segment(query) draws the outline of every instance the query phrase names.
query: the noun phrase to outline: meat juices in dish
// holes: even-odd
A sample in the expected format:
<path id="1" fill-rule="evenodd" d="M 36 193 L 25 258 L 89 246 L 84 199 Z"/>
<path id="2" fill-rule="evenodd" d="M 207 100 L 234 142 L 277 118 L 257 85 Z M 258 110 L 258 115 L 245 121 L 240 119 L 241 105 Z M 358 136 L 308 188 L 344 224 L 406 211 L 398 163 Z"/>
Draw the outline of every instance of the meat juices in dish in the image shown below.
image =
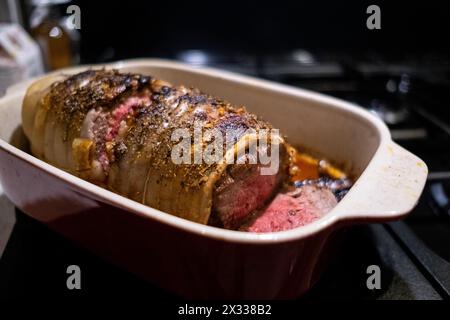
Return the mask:
<path id="1" fill-rule="evenodd" d="M 195 123 L 200 123 L 203 128 L 215 128 L 224 136 L 224 152 L 238 156 L 240 149 L 247 148 L 241 142 L 250 137 L 246 130 L 271 130 L 272 126 L 239 106 L 234 106 L 222 100 L 203 93 L 196 89 L 173 85 L 148 76 L 120 73 L 115 70 L 90 70 L 68 77 L 43 78 L 30 86 L 25 96 L 22 109 L 23 129 L 30 142 L 32 153 L 42 160 L 124 196 L 165 212 L 200 223 L 254 232 L 266 232 L 286 230 L 303 225 L 322 216 L 334 207 L 336 200 L 328 187 L 313 185 L 295 188 L 290 171 L 292 164 L 291 148 L 280 135 L 272 139 L 279 150 L 279 165 L 275 174 L 261 175 L 262 164 L 253 164 L 245 158 L 242 164 L 220 162 L 211 164 L 205 163 L 177 164 L 172 161 L 170 155 L 176 143 L 171 137 L 175 129 L 184 128 L 193 133 Z M 265 151 L 270 153 L 272 144 L 268 144 Z M 265 147 L 258 145 L 258 151 Z"/>

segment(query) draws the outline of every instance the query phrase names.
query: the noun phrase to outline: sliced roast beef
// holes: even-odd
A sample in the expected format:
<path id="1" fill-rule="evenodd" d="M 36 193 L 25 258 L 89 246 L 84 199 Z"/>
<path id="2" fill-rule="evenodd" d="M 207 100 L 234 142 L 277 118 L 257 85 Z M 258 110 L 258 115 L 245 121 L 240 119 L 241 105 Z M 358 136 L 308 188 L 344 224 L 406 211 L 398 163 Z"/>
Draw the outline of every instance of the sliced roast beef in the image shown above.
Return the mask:
<path id="1" fill-rule="evenodd" d="M 144 75 L 123 73 L 113 70 L 89 70 L 54 83 L 42 90 L 41 85 L 32 86 L 24 101 L 24 129 L 31 142 L 31 148 L 36 155 L 49 162 L 92 182 L 97 183 L 115 192 L 165 212 L 203 224 L 209 223 L 227 228 L 256 232 L 270 232 L 286 230 L 304 225 L 322 216 L 334 207 L 336 200 L 330 189 L 339 197 L 350 186 L 344 181 L 338 184 L 319 180 L 301 182 L 294 191 L 278 193 L 287 178 L 290 159 L 287 145 L 279 134 L 275 134 L 269 144 L 257 144 L 257 155 L 248 153 L 247 141 L 257 139 L 251 130 L 256 133 L 273 129 L 270 124 L 258 118 L 243 107 L 235 105 L 201 92 L 197 89 L 178 86 Z M 189 163 L 177 163 L 170 157 L 180 141 L 172 138 L 177 129 L 184 129 L 194 140 L 187 142 L 192 149 L 187 152 Z M 209 141 L 220 141 L 225 157 L 211 163 L 202 158 L 200 162 L 195 161 L 195 150 L 204 150 Z M 270 175 L 262 172 L 273 164 L 264 164 L 258 156 L 278 152 L 277 167 Z M 200 141 L 195 140 L 196 127 L 205 130 L 214 129 L 218 135 L 204 136 Z"/>
<path id="2" fill-rule="evenodd" d="M 281 193 L 276 196 L 265 209 L 258 212 L 246 223 L 240 227 L 240 230 L 259 233 L 282 231 L 291 229 L 305 225 L 316 220 L 326 214 L 337 204 L 337 200 L 331 191 L 327 188 L 307 185 L 286 193 Z"/>
<path id="3" fill-rule="evenodd" d="M 245 163 L 243 164 L 236 164 L 230 165 L 216 184 L 213 200 L 213 220 L 217 216 L 219 224 L 228 229 L 236 229 L 248 218 L 250 214 L 266 205 L 275 195 L 279 191 L 282 184 L 286 177 L 286 170 L 280 170 L 276 175 L 262 175 L 260 170 L 266 166 L 259 164 L 251 164 Z M 282 154 L 285 150 L 281 150 L 281 160 L 287 158 Z M 282 162 L 281 167 L 286 169 L 286 164 Z"/>

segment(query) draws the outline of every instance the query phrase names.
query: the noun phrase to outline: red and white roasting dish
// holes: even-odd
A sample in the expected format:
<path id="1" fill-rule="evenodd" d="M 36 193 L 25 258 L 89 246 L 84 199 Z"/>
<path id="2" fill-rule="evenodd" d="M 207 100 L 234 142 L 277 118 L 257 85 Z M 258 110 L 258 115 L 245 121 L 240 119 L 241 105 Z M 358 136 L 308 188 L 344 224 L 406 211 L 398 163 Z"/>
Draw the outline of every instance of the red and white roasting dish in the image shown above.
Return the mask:
<path id="1" fill-rule="evenodd" d="M 427 174 L 427 167 L 423 161 L 392 141 L 387 127 L 377 118 L 368 112 L 349 103 L 319 94 L 248 77 L 211 69 L 198 69 L 174 62 L 146 59 L 121 62 L 105 65 L 122 71 L 150 75 L 173 83 L 196 87 L 205 92 L 246 108 L 269 122 L 287 136 L 291 145 L 300 145 L 338 164 L 357 178 L 349 193 L 325 216 L 307 225 L 287 231 L 260 234 L 222 229 L 189 221 L 157 210 L 126 198 L 76 177 L 32 156 L 21 127 L 21 111 L 23 97 L 31 81 L 11 87 L 0 101 L 0 181 L 7 196 L 23 211 L 52 229 L 110 261 L 170 291 L 187 297 L 202 298 L 293 298 L 307 291 L 317 280 L 329 259 L 336 232 L 343 226 L 359 222 L 380 222 L 402 218 L 414 207 L 423 189 Z M 86 70 L 88 66 L 62 70 L 58 73 L 71 74 Z"/>

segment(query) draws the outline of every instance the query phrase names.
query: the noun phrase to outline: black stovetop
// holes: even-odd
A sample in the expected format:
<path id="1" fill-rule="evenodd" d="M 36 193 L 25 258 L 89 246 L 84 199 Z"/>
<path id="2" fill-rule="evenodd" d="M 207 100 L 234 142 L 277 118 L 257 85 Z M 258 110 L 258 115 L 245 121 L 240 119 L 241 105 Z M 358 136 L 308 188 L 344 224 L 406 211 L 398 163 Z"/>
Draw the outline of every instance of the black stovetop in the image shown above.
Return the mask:
<path id="1" fill-rule="evenodd" d="M 450 62 L 444 57 L 434 54 L 400 56 L 387 58 L 372 54 L 363 55 L 353 59 L 337 54 L 315 54 L 300 50 L 284 54 L 260 56 L 238 55 L 221 55 L 198 51 L 189 51 L 178 54 L 173 57 L 198 66 L 205 65 L 227 69 L 321 92 L 355 102 L 377 114 L 388 124 L 394 140 L 420 157 L 427 163 L 430 172 L 427 184 L 418 205 L 404 221 L 384 224 L 355 227 L 347 230 L 342 249 L 338 257 L 314 288 L 303 299 L 309 300 L 326 299 L 450 299 L 450 72 Z M 156 299 L 176 297 L 150 285 L 88 253 L 50 231 L 44 226 L 16 210 L 16 223 L 0 262 L 0 297 L 45 295 L 56 296 L 67 295 L 147 297 Z M 68 291 L 65 286 L 66 266 L 77 263 L 83 271 L 83 289 L 79 292 Z M 368 290 L 366 285 L 367 275 L 366 270 L 369 265 L 378 265 L 381 270 L 381 290 Z"/>

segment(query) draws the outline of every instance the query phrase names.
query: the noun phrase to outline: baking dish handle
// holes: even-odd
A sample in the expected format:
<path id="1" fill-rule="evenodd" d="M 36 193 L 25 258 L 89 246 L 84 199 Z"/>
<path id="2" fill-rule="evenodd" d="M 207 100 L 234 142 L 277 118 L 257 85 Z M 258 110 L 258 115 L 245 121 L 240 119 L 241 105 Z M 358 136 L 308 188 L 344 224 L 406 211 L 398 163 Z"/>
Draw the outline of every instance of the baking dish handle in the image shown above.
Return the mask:
<path id="1" fill-rule="evenodd" d="M 423 190 L 427 177 L 428 170 L 426 165 L 421 159 L 392 141 L 390 141 L 379 149 L 367 168 L 349 192 L 335 209 L 340 221 L 353 222 L 362 222 L 366 221 L 378 222 L 399 219 L 409 213 L 415 206 Z"/>

